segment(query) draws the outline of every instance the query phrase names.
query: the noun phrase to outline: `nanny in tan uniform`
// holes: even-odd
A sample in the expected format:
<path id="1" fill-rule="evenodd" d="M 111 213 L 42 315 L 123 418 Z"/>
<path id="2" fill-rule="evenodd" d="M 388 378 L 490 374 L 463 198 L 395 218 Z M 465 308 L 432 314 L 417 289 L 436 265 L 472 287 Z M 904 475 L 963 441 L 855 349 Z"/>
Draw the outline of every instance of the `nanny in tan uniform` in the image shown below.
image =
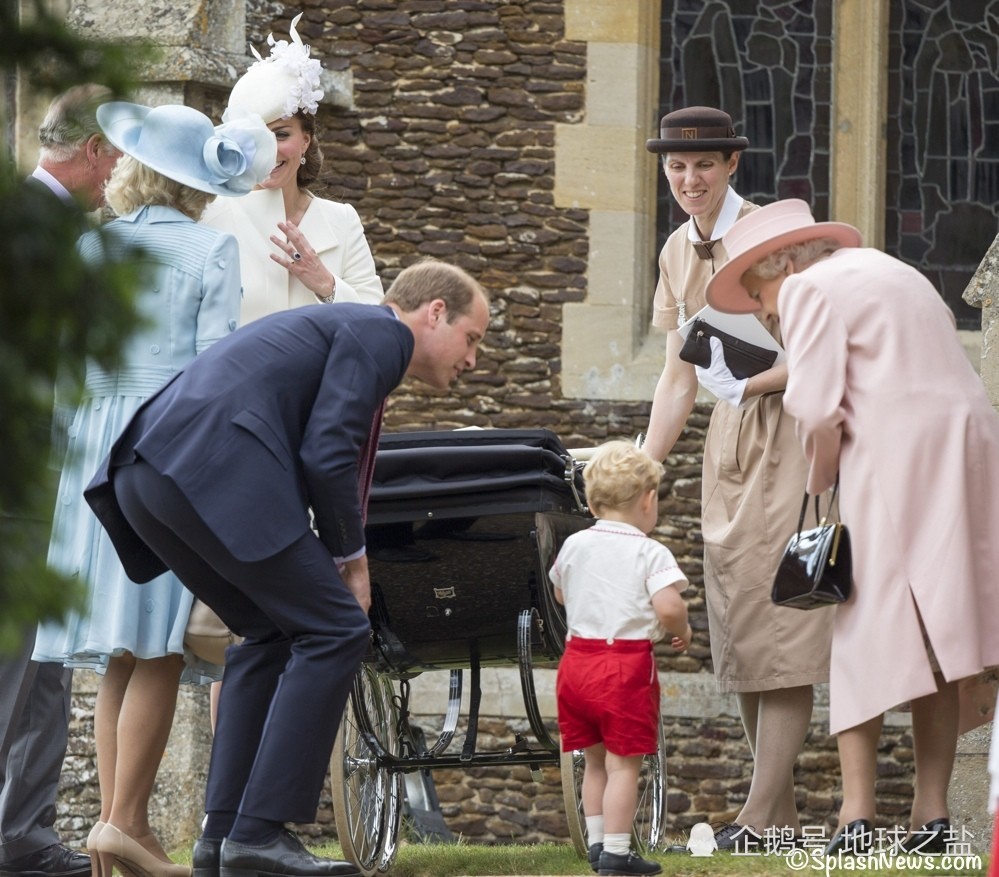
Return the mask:
<path id="1" fill-rule="evenodd" d="M 353 206 L 316 197 L 308 188 L 319 178 L 323 161 L 316 130 L 316 112 L 323 93 L 319 88 L 320 64 L 296 32 L 301 13 L 290 24 L 290 41 L 269 39 L 271 55 L 254 63 L 233 87 L 223 119 L 230 120 L 249 114 L 260 116 L 277 138 L 277 162 L 269 177 L 244 199 L 241 206 L 221 205 L 207 210 L 203 223 L 235 235 L 239 244 L 243 292 L 241 324 L 293 307 L 323 302 L 346 301 L 378 304 L 384 294 L 359 216 Z"/>
<path id="2" fill-rule="evenodd" d="M 875 811 L 876 752 L 885 710 L 908 700 L 912 706 L 916 782 L 907 849 L 924 839 L 923 851 L 943 852 L 950 828 L 946 801 L 959 727 L 959 685 L 999 662 L 999 544 L 992 531 L 999 516 L 999 420 L 957 337 L 953 313 L 919 271 L 877 250 L 860 247 L 860 232 L 842 223 L 815 223 L 806 202 L 793 199 L 770 204 L 733 226 L 723 238 L 731 259 L 708 286 L 708 301 L 719 310 L 779 316 L 790 368 L 784 407 L 795 419 L 808 463 L 808 490 L 813 494 L 829 488 L 840 473 L 840 511 L 852 537 L 854 590 L 849 600 L 837 607 L 832 645 L 830 731 L 837 734 L 843 777 L 843 804 L 829 852 L 869 847 Z"/>
<path id="3" fill-rule="evenodd" d="M 805 462 L 782 401 L 787 372 L 783 363 L 745 381 L 736 381 L 717 354 L 710 369 L 696 368 L 678 357 L 684 338 L 675 330 L 705 305 L 705 289 L 711 277 L 726 260 L 721 234 L 757 207 L 739 196 L 728 184 L 749 141 L 736 135 L 730 116 L 714 108 L 693 107 L 671 112 L 661 120 L 661 138 L 648 141 L 647 149 L 663 155 L 664 170 L 676 203 L 692 218 L 671 234 L 659 257 L 660 276 L 655 295 L 653 323 L 668 330 L 665 365 L 656 389 L 644 449 L 657 460 L 664 461 L 678 439 L 694 405 L 699 382 L 717 396 L 705 443 L 702 484 L 704 577 L 713 665 L 720 691 L 735 693 L 755 765 L 748 798 L 735 820 L 715 833 L 719 849 L 742 848 L 770 827 L 800 834 L 792 772 L 811 720 L 814 684 L 827 681 L 832 615 L 825 609 L 807 613 L 774 606 L 769 597 L 778 560 L 797 522 L 806 475 Z M 779 341 L 776 319 L 766 317 L 762 324 Z"/>

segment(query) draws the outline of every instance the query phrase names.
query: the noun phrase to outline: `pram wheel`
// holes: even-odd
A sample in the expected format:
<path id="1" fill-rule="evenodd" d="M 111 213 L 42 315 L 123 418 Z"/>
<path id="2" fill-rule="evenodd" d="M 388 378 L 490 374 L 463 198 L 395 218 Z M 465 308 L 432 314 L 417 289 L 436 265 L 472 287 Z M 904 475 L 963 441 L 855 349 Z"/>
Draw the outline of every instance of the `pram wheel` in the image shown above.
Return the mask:
<path id="1" fill-rule="evenodd" d="M 397 708 L 391 679 L 364 665 L 358 672 L 335 742 L 331 760 L 332 798 L 338 837 L 346 858 L 355 864 L 365 877 L 387 872 L 396 855 L 403 804 L 403 779 L 401 773 L 379 765 L 376 745 L 394 757 L 400 754 Z"/>

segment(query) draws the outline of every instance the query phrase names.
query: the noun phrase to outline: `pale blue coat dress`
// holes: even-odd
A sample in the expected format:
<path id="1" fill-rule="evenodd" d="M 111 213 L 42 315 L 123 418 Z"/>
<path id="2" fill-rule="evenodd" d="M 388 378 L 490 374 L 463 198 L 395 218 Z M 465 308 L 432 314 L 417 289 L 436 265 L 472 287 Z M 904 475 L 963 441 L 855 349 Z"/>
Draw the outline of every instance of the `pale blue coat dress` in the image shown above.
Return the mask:
<path id="1" fill-rule="evenodd" d="M 201 351 L 237 328 L 240 308 L 239 248 L 234 236 L 200 225 L 173 208 L 151 205 L 105 225 L 109 257 L 119 256 L 127 247 L 140 246 L 154 262 L 136 298 L 138 308 L 149 322 L 127 341 L 121 368 L 109 373 L 88 362 L 84 395 L 69 429 L 68 448 L 58 490 L 48 561 L 51 567 L 87 582 L 89 612 L 68 617 L 65 623 L 40 625 L 33 660 L 58 662 L 103 671 L 110 657 L 128 652 L 143 659 L 184 653 L 183 640 L 193 596 L 171 572 L 140 586 L 127 579 L 112 544 L 83 499 L 83 491 L 112 444 L 142 402 Z M 221 667 L 201 662 L 188 653 L 181 682 L 208 682 L 221 677 Z M 88 261 L 104 258 L 100 233 L 90 232 L 82 237 L 78 247 Z"/>

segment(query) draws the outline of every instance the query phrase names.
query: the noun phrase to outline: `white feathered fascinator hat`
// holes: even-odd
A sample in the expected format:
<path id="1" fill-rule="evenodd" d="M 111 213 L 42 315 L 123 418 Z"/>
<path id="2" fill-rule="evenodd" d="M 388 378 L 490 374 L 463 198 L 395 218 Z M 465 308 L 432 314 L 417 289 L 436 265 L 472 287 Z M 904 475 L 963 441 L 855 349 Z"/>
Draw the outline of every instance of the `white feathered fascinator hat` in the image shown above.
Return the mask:
<path id="1" fill-rule="evenodd" d="M 270 55 L 265 59 L 251 46 L 251 50 L 257 60 L 233 86 L 223 120 L 246 114 L 258 114 L 267 125 L 279 119 L 292 117 L 299 110 L 315 116 L 324 93 L 320 88 L 321 62 L 310 57 L 311 48 L 304 44 L 295 27 L 303 15 L 299 13 L 292 21 L 290 28 L 290 41 L 275 39 L 272 33 L 267 41 L 271 48 Z"/>

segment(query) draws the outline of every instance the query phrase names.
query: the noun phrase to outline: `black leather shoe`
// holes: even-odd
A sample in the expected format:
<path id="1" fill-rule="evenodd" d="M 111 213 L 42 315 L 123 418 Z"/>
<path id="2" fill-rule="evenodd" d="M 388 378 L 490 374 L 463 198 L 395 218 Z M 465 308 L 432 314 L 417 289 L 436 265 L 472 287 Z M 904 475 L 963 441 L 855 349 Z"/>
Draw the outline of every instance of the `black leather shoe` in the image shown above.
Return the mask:
<path id="1" fill-rule="evenodd" d="M 221 839 L 210 839 L 202 836 L 196 841 L 193 849 L 192 858 L 193 877 L 220 877 Z"/>
<path id="2" fill-rule="evenodd" d="M 60 844 L 51 845 L 8 862 L 0 863 L 0 877 L 91 877 L 91 861 L 89 856 Z"/>
<path id="3" fill-rule="evenodd" d="M 867 855 L 871 851 L 873 839 L 873 827 L 871 821 L 864 819 L 858 819 L 849 823 L 842 829 L 836 833 L 826 848 L 825 855 L 833 856 L 841 853 L 845 855 Z"/>
<path id="4" fill-rule="evenodd" d="M 930 855 L 939 855 L 947 852 L 947 842 L 953 838 L 949 818 L 938 818 L 923 825 L 920 830 L 911 832 L 908 837 L 898 844 L 899 852 L 903 854 Z"/>
<path id="5" fill-rule="evenodd" d="M 592 871 L 597 872 L 599 867 L 599 859 L 604 847 L 603 842 L 598 842 L 589 846 L 587 858 Z"/>
<path id="6" fill-rule="evenodd" d="M 632 875 L 650 875 L 659 874 L 662 869 L 658 863 L 646 860 L 631 851 L 626 855 L 610 853 L 605 850 L 600 853 L 598 865 L 598 874 L 604 877 L 611 875 L 619 875 L 619 877 L 632 877 Z"/>
<path id="7" fill-rule="evenodd" d="M 750 827 L 740 825 L 736 823 L 728 823 L 714 833 L 714 837 L 718 851 L 730 851 L 742 853 L 752 853 L 760 851 L 763 838 Z"/>
<path id="8" fill-rule="evenodd" d="M 220 856 L 220 877 L 360 877 L 360 871 L 352 864 L 347 862 L 321 858 L 310 853 L 296 836 L 286 829 L 282 829 L 274 840 L 267 844 L 258 846 L 234 842 L 227 838 L 222 842 Z"/>

